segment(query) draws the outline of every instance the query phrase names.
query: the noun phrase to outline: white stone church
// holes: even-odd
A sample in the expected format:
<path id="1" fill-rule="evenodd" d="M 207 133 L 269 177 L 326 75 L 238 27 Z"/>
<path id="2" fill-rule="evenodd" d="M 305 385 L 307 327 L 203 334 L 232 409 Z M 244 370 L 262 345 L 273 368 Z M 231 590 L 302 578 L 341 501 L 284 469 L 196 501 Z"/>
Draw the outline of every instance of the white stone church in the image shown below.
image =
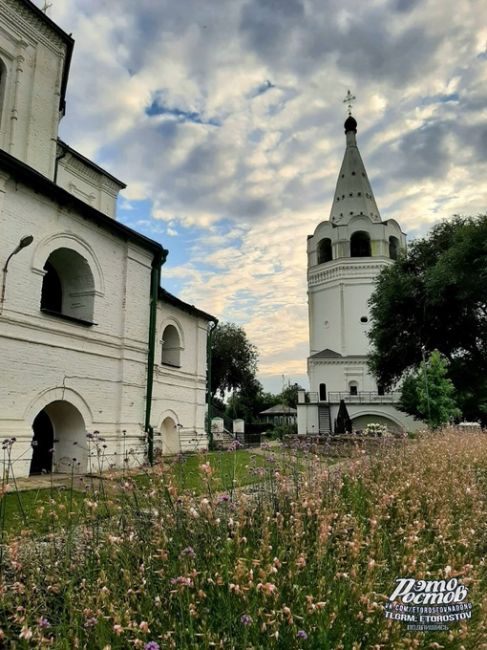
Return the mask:
<path id="1" fill-rule="evenodd" d="M 382 268 L 393 263 L 400 252 L 406 250 L 406 237 L 396 220 L 382 221 L 356 141 L 357 122 L 350 114 L 345 122 L 346 148 L 333 199 L 329 220 L 321 222 L 308 238 L 308 274 L 309 338 L 310 353 L 308 359 L 309 393 L 300 392 L 298 408 L 298 434 L 329 434 L 334 432 L 336 418 L 341 399 L 345 402 L 354 430 L 362 430 L 368 423 L 375 422 L 386 425 L 390 430 L 414 430 L 418 428 L 418 422 L 395 408 L 399 396 L 398 392 L 385 393 L 368 371 L 367 358 L 369 351 L 368 329 L 370 325 L 369 300 L 373 292 L 375 279 Z"/>
<path id="2" fill-rule="evenodd" d="M 0 322 L 0 439 L 16 438 L 11 450 L 16 476 L 47 472 L 84 472 L 90 469 L 98 434 L 105 465 L 139 464 L 146 459 L 150 440 L 165 454 L 207 447 L 205 424 L 207 335 L 216 319 L 160 288 L 160 274 L 167 252 L 157 243 L 116 221 L 116 199 L 124 184 L 58 139 L 58 125 L 65 111 L 65 99 L 73 40 L 29 0 L 0 0 L 0 243 L 1 287 Z"/>

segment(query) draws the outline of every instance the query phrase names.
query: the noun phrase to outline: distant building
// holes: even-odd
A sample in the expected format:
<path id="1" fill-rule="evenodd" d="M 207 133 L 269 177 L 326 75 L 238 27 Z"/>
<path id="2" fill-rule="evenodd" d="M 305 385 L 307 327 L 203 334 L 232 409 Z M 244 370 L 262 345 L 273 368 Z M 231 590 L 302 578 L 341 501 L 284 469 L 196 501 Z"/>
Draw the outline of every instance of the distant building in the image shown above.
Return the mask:
<path id="1" fill-rule="evenodd" d="M 309 346 L 308 369 L 310 392 L 306 395 L 303 390 L 299 395 L 298 414 L 298 432 L 328 434 L 334 431 L 334 424 L 340 401 L 345 400 L 354 430 L 363 429 L 369 421 L 385 424 L 391 429 L 417 429 L 418 423 L 395 408 L 399 393 L 383 391 L 368 370 L 367 363 L 369 344 L 367 333 L 370 326 L 370 315 L 368 303 L 374 289 L 374 282 L 381 269 L 393 263 L 400 252 L 406 250 L 406 237 L 396 220 L 382 221 L 356 141 L 357 121 L 350 115 L 345 122 L 346 148 L 336 187 L 329 219 L 320 223 L 307 241 L 308 262 Z"/>
<path id="2" fill-rule="evenodd" d="M 213 317 L 160 288 L 160 269 L 168 253 L 157 243 L 116 221 L 116 200 L 123 183 L 58 139 L 58 125 L 65 111 L 65 95 L 74 41 L 29 0 L 4 0 L 0 5 L 0 263 L 3 268 L 0 310 L 0 438 L 17 438 L 11 452 L 17 476 L 44 471 L 86 471 L 96 459 L 93 432 L 98 431 L 105 466 L 143 463 L 153 429 L 155 446 L 165 454 L 206 447 L 205 416 L 207 330 Z"/>
<path id="3" fill-rule="evenodd" d="M 265 422 L 280 425 L 282 424 L 287 425 L 294 425 L 297 421 L 297 409 L 296 409 L 285 404 L 277 404 L 259 413 L 259 418 Z"/>

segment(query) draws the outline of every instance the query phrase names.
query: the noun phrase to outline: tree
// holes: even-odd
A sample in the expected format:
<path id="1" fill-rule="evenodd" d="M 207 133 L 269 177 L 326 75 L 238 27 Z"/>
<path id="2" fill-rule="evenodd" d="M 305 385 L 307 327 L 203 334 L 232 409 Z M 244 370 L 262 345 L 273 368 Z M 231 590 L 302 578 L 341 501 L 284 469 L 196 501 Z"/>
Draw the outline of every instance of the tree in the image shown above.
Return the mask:
<path id="1" fill-rule="evenodd" d="M 335 433 L 337 434 L 352 433 L 352 422 L 349 416 L 347 407 L 344 400 L 340 400 L 339 408 L 335 422 Z"/>
<path id="2" fill-rule="evenodd" d="M 422 359 L 422 347 L 429 353 L 436 349 L 449 360 L 448 375 L 457 390 L 457 402 L 465 417 L 487 423 L 487 214 L 476 218 L 454 217 L 435 226 L 427 237 L 412 242 L 407 256 L 400 257 L 398 261 L 381 272 L 371 302 L 372 327 L 369 335 L 373 348 L 369 364 L 380 385 L 389 388 L 396 384 L 405 373 L 417 371 Z"/>
<path id="3" fill-rule="evenodd" d="M 211 393 L 212 397 L 218 393 L 223 397 L 226 391 L 233 391 L 253 382 L 255 378 L 258 356 L 256 347 L 249 342 L 243 328 L 233 323 L 224 323 L 218 325 L 212 335 L 211 348 L 212 361 L 211 384 Z"/>
<path id="4" fill-rule="evenodd" d="M 424 419 L 434 429 L 442 426 L 461 415 L 454 398 L 455 390 L 453 383 L 448 377 L 448 360 L 436 349 L 431 354 L 427 360 L 421 362 L 419 370 L 413 374 L 409 375 L 402 385 L 401 398 L 399 405 L 400 409 L 418 418 Z"/>
<path id="5" fill-rule="evenodd" d="M 253 423 L 258 421 L 258 416 L 260 412 L 275 405 L 279 402 L 278 396 L 272 394 L 264 391 L 261 383 L 255 377 L 242 385 L 240 389 L 229 397 L 226 410 L 227 415 L 233 419 L 238 418 L 242 418 L 248 423 Z"/>
<path id="6" fill-rule="evenodd" d="M 290 383 L 286 386 L 278 397 L 278 402 L 286 405 L 292 408 L 297 408 L 298 400 L 298 391 L 305 390 L 299 384 L 295 382 L 294 384 L 290 384 Z"/>

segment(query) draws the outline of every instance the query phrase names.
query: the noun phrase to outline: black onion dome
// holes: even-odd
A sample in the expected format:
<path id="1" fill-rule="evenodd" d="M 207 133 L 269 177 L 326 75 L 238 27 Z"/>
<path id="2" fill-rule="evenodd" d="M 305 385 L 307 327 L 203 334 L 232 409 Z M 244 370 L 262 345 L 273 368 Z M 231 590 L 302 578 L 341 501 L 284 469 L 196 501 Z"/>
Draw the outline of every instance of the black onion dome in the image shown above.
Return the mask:
<path id="1" fill-rule="evenodd" d="M 352 131 L 356 133 L 357 131 L 357 121 L 351 116 L 349 116 L 344 123 L 345 133 Z"/>

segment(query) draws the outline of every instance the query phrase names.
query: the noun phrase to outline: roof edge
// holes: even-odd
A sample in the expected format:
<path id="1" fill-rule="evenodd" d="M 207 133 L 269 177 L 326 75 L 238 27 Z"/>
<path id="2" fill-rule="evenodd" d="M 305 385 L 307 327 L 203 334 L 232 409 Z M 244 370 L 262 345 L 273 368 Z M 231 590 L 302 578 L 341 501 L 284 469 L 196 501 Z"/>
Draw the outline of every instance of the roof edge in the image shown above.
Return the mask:
<path id="1" fill-rule="evenodd" d="M 193 305 L 187 303 L 182 300 L 161 287 L 159 287 L 158 294 L 159 300 L 167 302 L 178 308 L 191 314 L 196 315 L 210 322 L 218 323 L 218 319 L 210 314 L 199 309 Z"/>
<path id="2" fill-rule="evenodd" d="M 59 137 L 57 140 L 58 145 L 68 152 L 74 156 L 78 158 L 91 167 L 111 180 L 121 188 L 119 189 L 124 189 L 128 186 L 122 181 L 121 181 L 96 163 L 77 151 L 61 139 Z"/>
<path id="3" fill-rule="evenodd" d="M 0 149 L 0 166 L 26 186 L 35 190 L 59 204 L 72 207 L 78 211 L 81 215 L 122 238 L 131 240 L 137 243 L 142 247 L 153 251 L 163 259 L 167 256 L 168 251 L 159 243 L 134 230 L 99 211 L 67 191 L 39 172 L 6 152 Z"/>

